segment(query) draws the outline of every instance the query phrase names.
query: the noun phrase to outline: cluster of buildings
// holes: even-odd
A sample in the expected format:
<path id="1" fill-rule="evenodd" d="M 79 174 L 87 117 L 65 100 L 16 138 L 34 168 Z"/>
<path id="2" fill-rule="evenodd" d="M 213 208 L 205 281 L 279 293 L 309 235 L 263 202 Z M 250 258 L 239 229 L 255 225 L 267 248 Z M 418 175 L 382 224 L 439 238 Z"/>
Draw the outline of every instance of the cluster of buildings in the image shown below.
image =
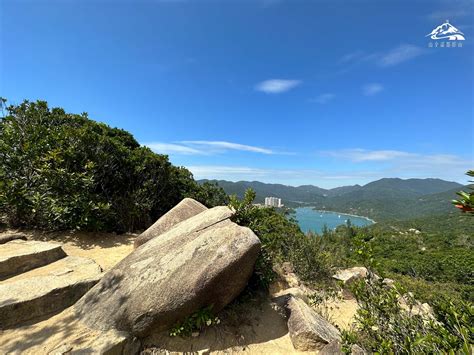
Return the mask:
<path id="1" fill-rule="evenodd" d="M 281 198 L 273 197 L 266 197 L 265 200 L 265 206 L 278 207 L 283 207 L 283 205 L 281 201 Z"/>

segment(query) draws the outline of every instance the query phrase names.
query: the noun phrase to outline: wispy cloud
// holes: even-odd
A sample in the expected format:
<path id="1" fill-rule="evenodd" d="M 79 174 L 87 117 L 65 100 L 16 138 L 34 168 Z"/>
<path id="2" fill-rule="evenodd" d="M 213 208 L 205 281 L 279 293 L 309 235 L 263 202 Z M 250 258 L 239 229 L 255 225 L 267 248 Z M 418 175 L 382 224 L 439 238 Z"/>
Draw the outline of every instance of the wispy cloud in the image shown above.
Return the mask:
<path id="1" fill-rule="evenodd" d="M 330 93 L 326 93 L 320 95 L 315 98 L 310 100 L 311 102 L 315 102 L 321 104 L 325 104 L 329 102 L 335 98 L 337 96 L 334 94 Z"/>
<path id="2" fill-rule="evenodd" d="M 220 150 L 224 151 L 228 150 L 232 150 L 245 151 L 264 154 L 272 154 L 276 153 L 273 150 L 265 148 L 254 146 L 241 144 L 237 143 L 222 141 L 206 141 L 199 140 L 195 141 L 183 141 L 179 143 L 200 147 L 203 148 L 208 148 Z"/>
<path id="3" fill-rule="evenodd" d="M 155 142 L 151 142 L 149 143 L 144 143 L 143 145 L 149 148 L 158 153 L 163 154 L 195 155 L 205 154 L 205 152 L 186 146 L 178 144 L 169 143 Z"/>
<path id="4" fill-rule="evenodd" d="M 289 154 L 291 153 L 278 152 L 268 148 L 261 147 L 241 144 L 232 142 L 222 141 L 214 141 L 194 140 L 192 141 L 183 141 L 170 143 L 160 142 L 153 142 L 143 143 L 143 145 L 148 147 L 154 151 L 161 154 L 176 155 L 211 155 L 223 153 L 230 151 L 241 151 L 262 154 Z"/>
<path id="5" fill-rule="evenodd" d="M 301 84 L 301 80 L 276 79 L 269 79 L 271 80 L 266 80 L 259 83 L 255 86 L 255 90 L 270 94 L 276 94 L 285 92 L 290 90 Z"/>
<path id="6" fill-rule="evenodd" d="M 355 162 L 370 161 L 384 161 L 391 160 L 402 157 L 408 157 L 414 154 L 401 151 L 393 150 L 369 150 L 357 148 L 355 149 L 346 149 L 331 151 L 323 152 L 323 154 L 333 157 L 348 160 Z"/>
<path id="7" fill-rule="evenodd" d="M 369 164 L 375 167 L 386 176 L 411 177 L 435 177 L 451 179 L 462 176 L 474 163 L 474 161 L 458 156 L 450 154 L 424 154 L 393 150 L 378 150 L 356 149 L 345 149 L 340 150 L 321 152 L 322 155 L 332 157 L 342 161 L 349 161 L 358 164 Z"/>
<path id="8" fill-rule="evenodd" d="M 407 44 L 403 44 L 391 50 L 386 53 L 381 55 L 377 60 L 378 64 L 383 67 L 387 67 L 397 65 L 401 63 L 412 59 L 419 56 L 426 51 L 420 47 L 413 45 Z"/>
<path id="9" fill-rule="evenodd" d="M 356 51 L 349 53 L 343 56 L 339 61 L 339 63 L 344 63 L 362 60 L 363 59 L 365 58 L 367 54 L 364 51 L 360 50 L 356 50 Z"/>
<path id="10" fill-rule="evenodd" d="M 364 95 L 367 96 L 372 96 L 377 94 L 384 90 L 384 88 L 381 84 L 375 83 L 369 83 L 371 84 L 364 85 L 362 89 Z"/>
<path id="11" fill-rule="evenodd" d="M 352 66 L 363 63 L 372 63 L 383 68 L 394 66 L 413 59 L 425 53 L 426 53 L 425 49 L 411 44 L 403 44 L 383 52 L 367 52 L 359 50 L 344 55 L 339 61 L 340 64 L 346 66 Z"/>

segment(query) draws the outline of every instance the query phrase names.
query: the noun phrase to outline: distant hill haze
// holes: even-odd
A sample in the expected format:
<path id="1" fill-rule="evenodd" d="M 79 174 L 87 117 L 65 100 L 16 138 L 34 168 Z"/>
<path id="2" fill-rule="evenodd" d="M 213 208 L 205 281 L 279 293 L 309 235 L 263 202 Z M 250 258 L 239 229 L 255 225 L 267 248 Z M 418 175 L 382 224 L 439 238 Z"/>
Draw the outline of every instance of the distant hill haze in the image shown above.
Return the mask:
<path id="1" fill-rule="evenodd" d="M 384 178 L 362 186 L 358 185 L 344 186 L 331 189 L 324 189 L 313 185 L 291 186 L 279 184 L 269 184 L 256 181 L 243 181 L 233 182 L 222 180 L 200 180 L 201 183 L 206 181 L 215 182 L 229 194 L 235 194 L 241 198 L 249 187 L 256 191 L 256 202 L 263 202 L 265 197 L 270 196 L 280 197 L 286 206 L 295 207 L 309 205 L 317 208 L 357 214 L 380 220 L 398 219 L 437 214 L 454 211 L 451 200 L 456 198 L 456 192 L 465 187 L 458 183 L 433 178 L 425 179 L 414 179 Z"/>

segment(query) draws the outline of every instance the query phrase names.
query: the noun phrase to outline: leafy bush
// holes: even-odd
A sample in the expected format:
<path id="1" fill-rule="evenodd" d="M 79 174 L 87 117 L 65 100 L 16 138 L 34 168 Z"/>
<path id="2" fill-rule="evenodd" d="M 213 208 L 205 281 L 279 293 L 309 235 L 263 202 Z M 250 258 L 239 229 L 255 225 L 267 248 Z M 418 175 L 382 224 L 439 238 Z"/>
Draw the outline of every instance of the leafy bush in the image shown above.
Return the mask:
<path id="1" fill-rule="evenodd" d="M 49 108 L 45 101 L 32 102 L 24 101 L 21 105 L 7 107 L 8 114 L 0 120 L 0 212 L 11 226 L 23 225 L 47 229 L 76 229 L 118 231 L 144 229 L 185 197 L 195 197 L 206 205 L 225 204 L 227 199 L 222 190 L 213 185 L 200 186 L 194 181 L 191 173 L 184 168 L 171 165 L 166 156 L 153 153 L 149 148 L 141 147 L 129 132 L 90 120 L 86 115 L 67 114 L 62 108 Z"/>
<path id="2" fill-rule="evenodd" d="M 173 337 L 178 336 L 189 336 L 196 331 L 200 331 L 204 328 L 220 323 L 219 318 L 214 316 L 212 310 L 212 306 L 209 306 L 197 311 L 182 321 L 178 323 L 170 329 L 169 335 Z"/>
<path id="3" fill-rule="evenodd" d="M 474 216 L 474 188 L 471 187 L 471 191 L 470 192 L 466 192 L 462 191 L 457 193 L 460 197 L 460 199 L 458 200 L 453 200 L 453 204 L 462 211 L 471 215 Z M 468 176 L 474 177 L 474 170 L 469 170 L 467 173 Z"/>
<path id="4" fill-rule="evenodd" d="M 352 289 L 359 304 L 359 308 L 356 316 L 357 326 L 355 331 L 345 333 L 343 338 L 346 343 L 344 348 L 349 349 L 351 343 L 355 343 L 372 352 L 379 353 L 398 353 L 402 354 L 423 353 L 440 353 L 452 351 L 470 354 L 470 348 L 474 341 L 474 327 L 474 309 L 472 305 L 464 302 L 457 304 L 445 301 L 437 303 L 435 310 L 436 319 L 430 317 L 421 313 L 414 312 L 414 306 L 418 303 L 411 295 L 395 288 L 387 286 L 382 279 L 375 278 L 373 273 L 369 273 L 367 279 L 353 284 Z M 407 307 L 403 308 L 399 300 L 404 297 Z"/>

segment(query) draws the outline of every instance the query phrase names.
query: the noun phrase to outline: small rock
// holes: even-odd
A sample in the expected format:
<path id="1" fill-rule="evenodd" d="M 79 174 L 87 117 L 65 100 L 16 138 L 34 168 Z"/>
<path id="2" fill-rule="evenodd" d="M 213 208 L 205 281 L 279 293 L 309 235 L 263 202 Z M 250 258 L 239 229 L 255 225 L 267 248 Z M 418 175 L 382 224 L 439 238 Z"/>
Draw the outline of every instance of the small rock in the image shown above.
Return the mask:
<path id="1" fill-rule="evenodd" d="M 338 340 L 334 340 L 327 344 L 319 353 L 319 355 L 336 355 L 343 354 L 341 349 L 341 345 L 339 341 Z"/>
<path id="2" fill-rule="evenodd" d="M 366 355 L 367 353 L 365 350 L 358 345 L 357 344 L 353 344 L 351 347 L 351 354 L 354 355 Z"/>
<path id="3" fill-rule="evenodd" d="M 291 340 L 295 349 L 302 351 L 310 351 L 321 350 L 329 343 L 335 341 L 340 341 L 340 331 L 318 314 L 302 300 L 298 298 L 292 297 L 288 303 L 288 308 L 290 312 L 290 316 L 288 322 L 288 327 Z"/>
<path id="4" fill-rule="evenodd" d="M 364 267 L 352 267 L 354 268 L 350 268 L 338 271 L 333 277 L 335 279 L 342 281 L 345 285 L 352 282 L 357 279 L 365 278 L 366 277 L 368 272 L 366 268 Z"/>
<path id="5" fill-rule="evenodd" d="M 191 336 L 193 337 L 197 337 L 201 334 L 198 332 L 192 332 Z"/>

